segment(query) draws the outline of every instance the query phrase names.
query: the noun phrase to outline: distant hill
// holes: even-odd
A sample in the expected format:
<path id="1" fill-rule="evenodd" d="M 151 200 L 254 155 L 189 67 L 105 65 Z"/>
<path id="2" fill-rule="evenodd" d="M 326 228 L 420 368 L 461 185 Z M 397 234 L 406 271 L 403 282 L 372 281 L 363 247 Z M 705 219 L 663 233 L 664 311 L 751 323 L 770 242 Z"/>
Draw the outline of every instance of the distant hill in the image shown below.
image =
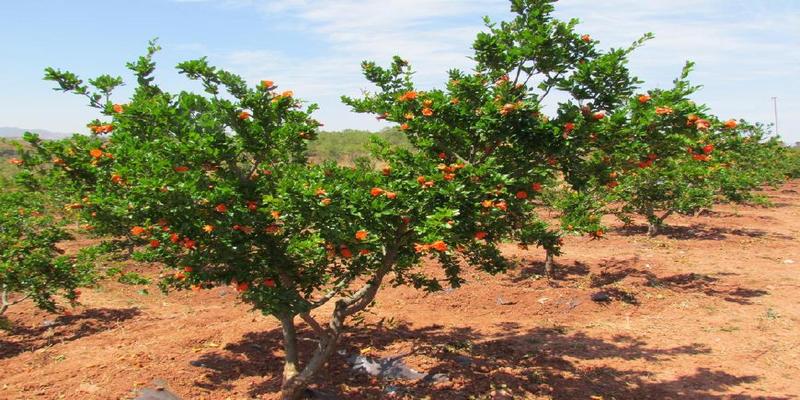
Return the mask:
<path id="1" fill-rule="evenodd" d="M 58 139 L 67 137 L 72 135 L 68 133 L 57 132 L 41 129 L 26 129 L 14 127 L 0 127 L 0 137 L 7 138 L 19 138 L 23 136 L 24 132 L 28 131 L 39 134 L 41 138 L 46 139 Z"/>

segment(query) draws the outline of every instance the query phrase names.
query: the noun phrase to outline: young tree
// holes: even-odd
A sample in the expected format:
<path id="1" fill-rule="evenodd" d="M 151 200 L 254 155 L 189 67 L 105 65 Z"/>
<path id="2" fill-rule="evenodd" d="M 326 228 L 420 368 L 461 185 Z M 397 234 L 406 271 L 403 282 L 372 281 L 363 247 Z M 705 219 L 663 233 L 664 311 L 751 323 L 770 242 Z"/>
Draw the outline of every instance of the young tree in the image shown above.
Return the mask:
<path id="1" fill-rule="evenodd" d="M 98 234 L 114 234 L 123 229 L 174 272 L 167 275 L 163 286 L 200 290 L 217 285 L 234 284 L 243 300 L 280 321 L 284 337 L 285 360 L 282 389 L 283 399 L 299 398 L 337 346 L 348 318 L 369 306 L 389 273 L 394 282 L 431 290 L 462 284 L 460 270 L 464 262 L 494 273 L 509 267 L 496 246 L 498 239 L 513 234 L 535 239 L 542 226 L 525 226 L 531 207 L 523 186 L 531 186 L 499 171 L 490 156 L 473 165 L 454 152 L 410 151 L 375 142 L 374 153 L 386 166 L 379 171 L 362 162 L 350 169 L 331 164 L 307 165 L 306 143 L 316 137 L 319 123 L 310 116 L 315 106 L 306 107 L 288 91 L 279 92 L 273 82 L 263 81 L 251 89 L 239 76 L 214 68 L 203 59 L 180 63 L 179 72 L 203 85 L 206 95 L 183 92 L 171 95 L 155 85 L 153 56 L 159 47 L 152 43 L 147 55 L 128 65 L 139 82 L 128 104 L 114 104 L 110 99 L 119 79 L 99 78 L 86 85 L 73 73 L 48 69 L 46 78 L 58 83 L 58 89 L 86 96 L 107 120 L 92 122 L 93 137 L 79 136 L 61 142 L 44 142 L 29 136 L 34 151 L 28 155 L 28 180 L 35 182 L 42 178 L 70 181 L 70 189 L 80 191 L 67 206 L 83 216 Z M 406 105 L 417 107 L 420 118 L 444 101 L 437 94 L 416 92 L 406 85 L 396 87 Z M 298 351 L 298 318 L 315 334 L 319 346 L 304 361 Z M 447 277 L 445 283 L 421 273 L 416 267 L 426 258 L 438 259 Z M 334 304 L 326 320 L 318 321 L 322 306 Z M 468 151 L 479 154 L 484 148 L 472 148 Z"/>
<path id="2" fill-rule="evenodd" d="M 4 315 L 8 308 L 30 298 L 39 308 L 53 312 L 58 310 L 56 296 L 62 296 L 74 305 L 78 300 L 80 293 L 79 287 L 92 283 L 92 265 L 60 254 L 64 252 L 55 247 L 57 243 L 71 237 L 62 227 L 63 223 L 54 217 L 44 206 L 45 202 L 41 195 L 20 191 L 8 191 L 0 194 L 0 319 L 5 319 Z M 24 161 L 13 157 L 10 161 L 21 166 Z"/>
<path id="3" fill-rule="evenodd" d="M 720 161 L 721 167 L 718 171 L 718 177 L 720 184 L 720 194 L 724 200 L 740 203 L 757 202 L 763 200 L 753 192 L 765 185 L 776 185 L 785 181 L 788 168 L 789 153 L 778 137 L 771 137 L 762 124 L 751 124 L 744 121 L 729 120 L 724 122 L 730 128 L 716 131 L 716 136 L 713 140 L 716 144 L 716 150 L 721 157 Z"/>
<path id="4" fill-rule="evenodd" d="M 606 187 L 597 190 L 598 175 L 608 175 L 608 170 L 595 143 L 607 115 L 624 106 L 639 82 L 627 69 L 627 56 L 651 36 L 647 34 L 628 48 L 601 51 L 589 35 L 576 32 L 577 20 L 561 21 L 552 16 L 554 1 L 532 0 L 511 1 L 513 20 L 496 24 L 486 19 L 487 31 L 479 34 L 473 44 L 476 69 L 474 73 L 452 70 L 446 88 L 427 92 L 428 98 L 436 99 L 435 104 L 404 97 L 403 91 L 413 91 L 410 67 L 398 57 L 389 69 L 383 69 L 370 62 L 363 64 L 367 77 L 381 90 L 360 100 L 344 98 L 358 112 L 377 113 L 379 118 L 399 123 L 414 145 L 431 154 L 443 153 L 455 155 L 461 161 L 469 165 L 491 162 L 518 183 L 515 189 L 521 197 L 535 202 L 539 211 L 546 207 L 560 212 L 561 228 L 551 227 L 535 213 L 528 214 L 530 234 L 518 237 L 521 245 L 536 244 L 546 249 L 545 272 L 551 275 L 553 256 L 560 254 L 561 236 L 568 233 L 588 233 L 596 238 L 602 236 L 604 227 L 600 224 Z M 558 92 L 560 100 L 554 116 L 547 116 L 548 96 Z"/>

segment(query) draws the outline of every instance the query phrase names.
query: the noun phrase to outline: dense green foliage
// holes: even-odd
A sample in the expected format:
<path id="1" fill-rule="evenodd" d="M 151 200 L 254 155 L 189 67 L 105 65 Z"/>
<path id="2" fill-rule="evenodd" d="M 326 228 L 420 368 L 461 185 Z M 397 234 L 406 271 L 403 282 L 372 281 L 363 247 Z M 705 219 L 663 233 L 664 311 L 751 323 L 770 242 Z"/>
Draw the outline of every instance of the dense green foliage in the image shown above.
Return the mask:
<path id="1" fill-rule="evenodd" d="M 0 301 L 0 318 L 9 307 L 27 298 L 32 299 L 38 307 L 50 311 L 56 311 L 58 307 L 55 296 L 59 294 L 74 304 L 77 300 L 80 292 L 77 288 L 92 282 L 92 265 L 77 258 L 62 255 L 56 244 L 71 237 L 49 211 L 42 206 L 45 202 L 43 198 L 32 193 L 6 191 L 0 194 Z M 18 297 L 12 299 L 12 294 Z"/>

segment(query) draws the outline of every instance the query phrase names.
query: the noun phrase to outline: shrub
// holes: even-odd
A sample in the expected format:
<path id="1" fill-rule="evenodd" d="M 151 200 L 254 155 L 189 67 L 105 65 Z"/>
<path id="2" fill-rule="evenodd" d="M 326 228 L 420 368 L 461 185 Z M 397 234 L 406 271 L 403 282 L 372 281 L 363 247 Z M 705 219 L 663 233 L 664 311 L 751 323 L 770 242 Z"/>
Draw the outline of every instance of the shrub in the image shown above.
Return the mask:
<path id="1" fill-rule="evenodd" d="M 280 320 L 284 337 L 285 358 L 283 398 L 297 398 L 332 354 L 344 330 L 346 319 L 370 306 L 382 282 L 391 272 L 394 283 L 436 291 L 445 283 L 459 286 L 462 261 L 494 273 L 508 268 L 495 244 L 518 228 L 517 222 L 530 208 L 529 202 L 515 196 L 518 182 L 499 172 L 491 159 L 469 165 L 453 154 L 435 155 L 374 139 L 374 156 L 386 165 L 377 169 L 362 160 L 347 168 L 331 162 L 308 165 L 307 142 L 316 138 L 319 123 L 310 116 L 315 106 L 306 107 L 288 91 L 279 92 L 273 82 L 264 81 L 252 88 L 236 75 L 214 68 L 203 59 L 180 63 L 179 72 L 202 83 L 207 94 L 167 93 L 153 84 L 155 44 L 151 44 L 148 54 L 130 65 L 139 83 L 127 105 L 103 101 L 122 80 L 106 76 L 90 81 L 88 86 L 72 73 L 48 69 L 46 78 L 57 82 L 59 89 L 82 95 L 105 116 L 89 124 L 95 136 L 78 136 L 59 142 L 42 142 L 29 134 L 33 151 L 26 154 L 26 171 L 21 178 L 28 186 L 45 185 L 77 192 L 66 206 L 85 219 L 97 234 L 115 235 L 124 230 L 131 239 L 172 270 L 161 283 L 164 288 L 203 290 L 218 285 L 234 285 L 245 302 Z M 297 349 L 297 318 L 303 320 L 317 336 L 318 348 L 302 366 Z M 430 256 L 440 262 L 447 278 L 444 283 L 419 271 L 415 266 Z M 311 314 L 330 301 L 334 303 L 328 323 L 321 323 Z M 61 179 L 69 184 L 53 185 Z"/>
<path id="2" fill-rule="evenodd" d="M 92 264 L 81 257 L 61 256 L 62 251 L 55 247 L 57 243 L 70 237 L 61 224 L 44 206 L 45 202 L 43 198 L 32 193 L 9 191 L 0 194 L 0 285 L 0 319 L 8 308 L 29 298 L 40 308 L 52 312 L 58 311 L 56 296 L 62 296 L 74 306 L 80 295 L 78 288 L 91 283 L 93 279 Z"/>

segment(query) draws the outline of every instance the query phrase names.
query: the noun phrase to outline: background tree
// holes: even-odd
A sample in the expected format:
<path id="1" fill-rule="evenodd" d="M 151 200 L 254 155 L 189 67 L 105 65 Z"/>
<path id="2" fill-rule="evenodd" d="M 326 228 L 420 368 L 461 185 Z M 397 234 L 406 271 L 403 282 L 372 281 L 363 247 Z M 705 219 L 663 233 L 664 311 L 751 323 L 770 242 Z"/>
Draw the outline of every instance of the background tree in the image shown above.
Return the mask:
<path id="1" fill-rule="evenodd" d="M 613 211 L 626 222 L 630 222 L 629 213 L 645 216 L 648 223 L 648 234 L 656 235 L 668 217 L 675 213 L 690 215 L 703 208 L 710 207 L 719 196 L 725 194 L 732 200 L 744 198 L 745 193 L 768 181 L 767 173 L 756 168 L 746 173 L 743 160 L 754 157 L 767 148 L 759 133 L 753 133 L 749 140 L 747 130 L 752 131 L 753 125 L 741 125 L 734 120 L 722 121 L 708 113 L 707 106 L 697 104 L 688 97 L 698 89 L 687 80 L 693 64 L 688 62 L 672 89 L 657 89 L 631 97 L 627 105 L 611 115 L 605 126 L 605 131 L 598 139 L 598 146 L 612 171 L 614 187 L 609 200 L 620 206 Z M 730 168 L 736 164 L 740 174 Z"/>

